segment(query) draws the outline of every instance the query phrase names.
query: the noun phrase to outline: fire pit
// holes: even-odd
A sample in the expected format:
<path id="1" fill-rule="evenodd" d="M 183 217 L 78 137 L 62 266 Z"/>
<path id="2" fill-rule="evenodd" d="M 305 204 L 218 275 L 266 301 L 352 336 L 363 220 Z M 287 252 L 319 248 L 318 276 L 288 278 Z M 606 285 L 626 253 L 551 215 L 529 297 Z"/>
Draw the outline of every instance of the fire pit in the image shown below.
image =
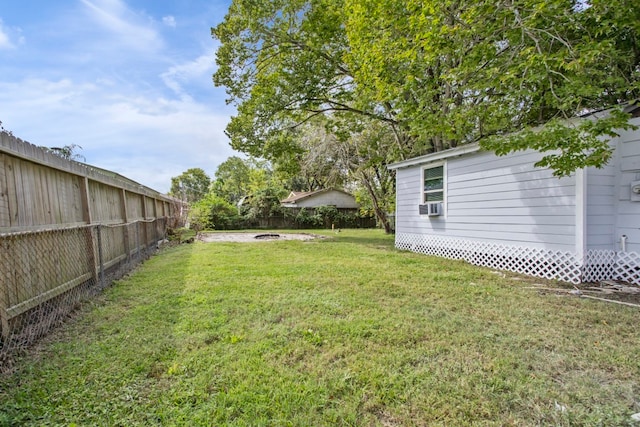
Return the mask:
<path id="1" fill-rule="evenodd" d="M 280 235 L 275 233 L 267 233 L 263 234 L 259 234 L 253 237 L 256 239 L 260 239 L 265 240 L 270 239 L 268 240 L 275 239 L 279 239 L 280 237 Z"/>

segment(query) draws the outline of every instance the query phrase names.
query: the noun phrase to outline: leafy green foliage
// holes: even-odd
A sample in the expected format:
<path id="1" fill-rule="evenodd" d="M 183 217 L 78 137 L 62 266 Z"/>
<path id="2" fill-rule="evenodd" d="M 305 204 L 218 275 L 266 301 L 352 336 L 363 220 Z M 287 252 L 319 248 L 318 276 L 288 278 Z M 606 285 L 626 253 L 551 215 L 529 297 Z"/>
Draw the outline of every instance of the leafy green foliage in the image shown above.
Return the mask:
<path id="1" fill-rule="evenodd" d="M 211 230 L 215 229 L 222 230 L 239 228 L 242 224 L 242 220 L 239 215 L 237 207 L 231 204 L 226 200 L 210 193 L 190 207 L 189 216 L 190 227 L 195 230 Z"/>
<path id="2" fill-rule="evenodd" d="M 500 134 L 499 152 L 503 153 L 528 148 L 561 151 L 545 158 L 541 165 L 553 168 L 558 175 L 565 175 L 579 167 L 603 165 L 610 156 L 608 145 L 598 137 L 613 134 L 615 127 L 625 123 L 620 116 L 596 126 L 587 123 L 576 127 L 559 123 L 581 113 L 635 98 L 640 94 L 640 56 L 638 52 L 638 7 L 630 11 L 630 1 L 601 2 L 596 0 L 586 5 L 571 1 L 525 1 L 514 3 L 439 1 L 401 1 L 347 0 L 347 32 L 351 48 L 348 63 L 354 69 L 359 93 L 366 98 L 391 105 L 414 141 L 411 153 L 437 151 Z M 550 126 L 541 145 L 533 136 L 532 127 Z M 488 143 L 486 147 L 497 148 L 496 144 Z"/>
<path id="3" fill-rule="evenodd" d="M 579 167 L 604 164 L 610 155 L 599 137 L 613 133 L 621 122 L 616 118 L 597 126 L 581 125 L 578 130 L 560 132 L 559 121 L 640 97 L 640 10 L 633 0 L 594 0 L 587 3 L 569 0 L 502 2 L 479 0 L 474 2 L 405 0 L 282 0 L 273 2 L 234 0 L 225 21 L 211 31 L 222 44 L 216 59 L 219 67 L 214 77 L 215 84 L 226 87 L 230 101 L 238 106 L 238 114 L 226 128 L 235 149 L 273 160 L 294 158 L 309 149 L 300 146 L 300 128 L 315 117 L 324 116 L 341 142 L 361 133 L 364 119 L 382 124 L 394 138 L 381 149 L 388 155 L 375 157 L 380 170 L 388 162 L 500 136 L 500 152 L 539 147 L 530 130 L 548 124 L 550 128 L 543 149 L 560 150 L 542 162 L 563 176 Z"/>
<path id="4" fill-rule="evenodd" d="M 82 150 L 82 147 L 76 144 L 71 144 L 61 147 L 39 147 L 50 153 L 68 160 L 86 161 L 86 158 L 77 151 Z"/>
<path id="5" fill-rule="evenodd" d="M 208 175 L 200 168 L 191 168 L 179 175 L 179 176 L 171 178 L 171 186 L 169 194 L 188 203 L 194 203 L 200 200 L 207 195 L 211 181 Z"/>
<path id="6" fill-rule="evenodd" d="M 343 25 L 341 0 L 281 1 L 262 1 L 234 0 L 231 5 L 225 20 L 212 30 L 212 35 L 222 42 L 216 56 L 218 68 L 214 76 L 215 85 L 227 87 L 230 102 L 238 105 L 238 115 L 232 118 L 226 130 L 234 148 L 257 157 L 276 158 L 292 149 L 292 141 L 287 131 L 309 118 L 327 111 L 347 111 L 353 95 L 350 73 L 342 61 L 346 47 Z"/>
<path id="7" fill-rule="evenodd" d="M 285 211 L 279 201 L 284 198 L 286 194 L 286 189 L 268 186 L 253 192 L 241 209 L 244 215 L 249 221 L 261 218 L 267 218 L 273 216 L 283 216 Z"/>
<path id="8" fill-rule="evenodd" d="M 250 190 L 250 173 L 252 167 L 249 161 L 239 158 L 234 155 L 219 165 L 214 175 L 215 178 L 211 185 L 213 193 L 225 199 L 232 204 L 236 204 L 245 196 L 249 194 Z"/>
<path id="9" fill-rule="evenodd" d="M 577 169 L 590 166 L 601 167 L 606 164 L 612 154 L 609 144 L 609 138 L 618 136 L 614 129 L 620 129 L 637 128 L 628 123 L 627 115 L 615 109 L 608 117 L 597 120 L 580 121 L 575 124 L 555 119 L 548 122 L 543 128 L 535 130 L 527 129 L 505 138 L 493 137 L 483 140 L 481 145 L 485 148 L 493 150 L 499 155 L 504 155 L 510 152 L 519 150 L 532 149 L 545 153 L 550 151 L 535 166 L 551 168 L 556 176 L 562 177 L 568 175 Z"/>

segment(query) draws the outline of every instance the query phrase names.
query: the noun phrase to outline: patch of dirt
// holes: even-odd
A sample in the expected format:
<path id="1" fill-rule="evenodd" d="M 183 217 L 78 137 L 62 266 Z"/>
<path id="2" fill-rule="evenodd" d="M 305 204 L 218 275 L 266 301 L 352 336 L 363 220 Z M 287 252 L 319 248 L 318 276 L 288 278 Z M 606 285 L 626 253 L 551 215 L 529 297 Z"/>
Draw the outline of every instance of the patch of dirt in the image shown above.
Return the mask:
<path id="1" fill-rule="evenodd" d="M 627 283 L 606 280 L 598 283 L 583 283 L 578 285 L 574 285 L 559 283 L 555 283 L 548 286 L 543 283 L 534 283 L 529 289 L 537 290 L 541 294 L 550 294 L 605 300 L 633 304 L 640 307 L 640 286 Z"/>
<path id="2" fill-rule="evenodd" d="M 299 240 L 306 241 L 325 238 L 325 236 L 305 233 L 287 233 L 265 232 L 253 232 L 249 233 L 243 232 L 212 232 L 208 233 L 198 233 L 196 239 L 203 242 L 258 242 L 284 240 Z"/>

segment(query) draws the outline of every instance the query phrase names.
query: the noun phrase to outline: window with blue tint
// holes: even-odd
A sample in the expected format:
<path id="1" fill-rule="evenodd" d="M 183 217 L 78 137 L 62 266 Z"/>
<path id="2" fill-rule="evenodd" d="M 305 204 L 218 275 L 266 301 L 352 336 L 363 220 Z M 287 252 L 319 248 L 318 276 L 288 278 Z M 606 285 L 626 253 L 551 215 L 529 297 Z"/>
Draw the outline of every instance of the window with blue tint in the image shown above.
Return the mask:
<path id="1" fill-rule="evenodd" d="M 423 198 L 422 203 L 434 202 L 440 202 L 444 201 L 444 165 L 432 167 L 423 169 Z"/>

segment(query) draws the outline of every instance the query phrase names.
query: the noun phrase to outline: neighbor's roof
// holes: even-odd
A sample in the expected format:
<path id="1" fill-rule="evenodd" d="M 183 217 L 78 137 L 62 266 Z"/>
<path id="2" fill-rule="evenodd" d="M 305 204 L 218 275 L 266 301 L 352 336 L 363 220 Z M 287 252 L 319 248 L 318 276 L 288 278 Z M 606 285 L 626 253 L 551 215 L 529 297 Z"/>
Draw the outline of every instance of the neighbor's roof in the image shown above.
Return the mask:
<path id="1" fill-rule="evenodd" d="M 319 194 L 331 191 L 337 191 L 351 196 L 352 195 L 344 191 L 331 188 L 327 189 L 323 189 L 315 191 L 307 192 L 294 192 L 292 191 L 286 199 L 281 200 L 281 203 L 296 203 L 297 201 L 312 197 Z"/>

